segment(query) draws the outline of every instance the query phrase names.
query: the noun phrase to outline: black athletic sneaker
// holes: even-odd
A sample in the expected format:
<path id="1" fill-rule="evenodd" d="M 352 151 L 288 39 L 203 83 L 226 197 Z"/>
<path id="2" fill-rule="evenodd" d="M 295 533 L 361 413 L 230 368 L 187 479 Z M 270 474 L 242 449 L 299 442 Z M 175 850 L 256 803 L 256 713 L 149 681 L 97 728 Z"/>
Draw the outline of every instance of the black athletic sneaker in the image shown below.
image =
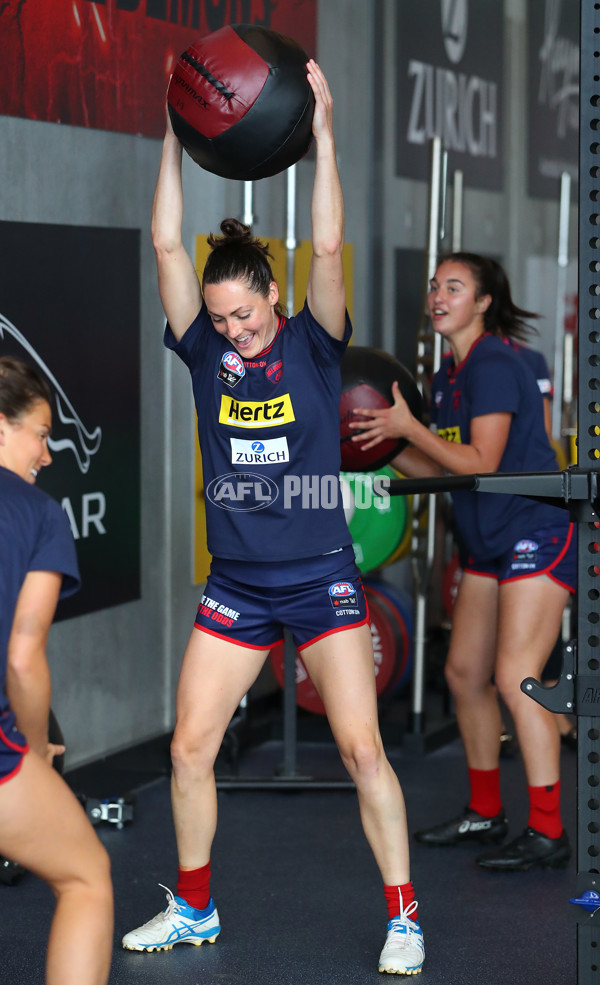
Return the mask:
<path id="1" fill-rule="evenodd" d="M 565 868 L 571 856 L 571 850 L 567 834 L 564 829 L 559 838 L 553 839 L 527 826 L 522 834 L 512 841 L 498 849 L 487 852 L 475 859 L 481 867 L 498 871 L 525 871 L 535 867 L 544 868 Z"/>
<path id="2" fill-rule="evenodd" d="M 506 837 L 508 825 L 503 808 L 496 816 L 489 818 L 483 816 L 467 807 L 461 815 L 439 825 L 415 833 L 414 838 L 422 844 L 433 846 L 447 846 L 465 842 L 477 842 L 481 844 L 499 843 Z"/>

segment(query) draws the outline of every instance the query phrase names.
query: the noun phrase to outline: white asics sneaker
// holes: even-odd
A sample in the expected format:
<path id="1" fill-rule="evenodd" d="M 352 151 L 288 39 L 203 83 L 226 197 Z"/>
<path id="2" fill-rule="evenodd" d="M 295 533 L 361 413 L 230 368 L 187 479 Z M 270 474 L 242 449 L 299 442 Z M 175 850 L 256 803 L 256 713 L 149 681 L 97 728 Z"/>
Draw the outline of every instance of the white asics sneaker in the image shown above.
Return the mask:
<path id="1" fill-rule="evenodd" d="M 169 950 L 177 943 L 183 942 L 200 945 L 206 940 L 214 944 L 220 931 L 219 916 L 214 902 L 211 898 L 205 910 L 195 910 L 183 899 L 174 895 L 167 887 L 160 884 L 167 892 L 167 906 L 163 911 L 143 925 L 125 935 L 122 940 L 123 949 L 142 951 Z"/>
<path id="2" fill-rule="evenodd" d="M 425 954 L 424 949 L 423 935 L 420 925 L 411 919 L 410 915 L 417 907 L 417 902 L 413 901 L 399 916 L 389 920 L 386 940 L 379 959 L 379 972 L 410 975 L 419 973 L 422 968 Z"/>

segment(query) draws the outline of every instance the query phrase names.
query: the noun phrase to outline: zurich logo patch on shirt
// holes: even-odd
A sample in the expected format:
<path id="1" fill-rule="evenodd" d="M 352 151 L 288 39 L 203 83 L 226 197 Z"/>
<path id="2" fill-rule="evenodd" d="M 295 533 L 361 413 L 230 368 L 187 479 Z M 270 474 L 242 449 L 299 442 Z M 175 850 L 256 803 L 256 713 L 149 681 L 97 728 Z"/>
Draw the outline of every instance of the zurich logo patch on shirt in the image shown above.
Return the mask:
<path id="1" fill-rule="evenodd" d="M 272 465 L 289 461 L 289 450 L 286 436 L 267 440 L 246 440 L 233 437 L 230 438 L 232 453 L 232 464 L 243 465 L 253 464 Z"/>
<path id="2" fill-rule="evenodd" d="M 222 356 L 218 374 L 218 378 L 231 387 L 235 386 L 245 374 L 245 369 L 243 361 L 237 352 L 233 351 L 228 351 Z"/>

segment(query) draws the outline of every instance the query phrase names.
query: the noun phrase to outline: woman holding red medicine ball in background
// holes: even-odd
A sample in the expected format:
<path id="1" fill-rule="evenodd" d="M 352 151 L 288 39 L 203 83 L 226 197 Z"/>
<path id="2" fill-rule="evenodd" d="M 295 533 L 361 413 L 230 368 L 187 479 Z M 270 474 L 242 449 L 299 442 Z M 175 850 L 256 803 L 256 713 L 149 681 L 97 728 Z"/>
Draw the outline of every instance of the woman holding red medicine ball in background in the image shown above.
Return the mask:
<path id="1" fill-rule="evenodd" d="M 529 821 L 521 836 L 476 858 L 481 867 L 505 871 L 565 866 L 570 856 L 569 842 L 561 821 L 559 767 L 560 739 L 554 716 L 519 690 L 524 677 L 539 678 L 560 630 L 563 610 L 576 581 L 576 548 L 574 528 L 565 510 L 517 496 L 459 491 L 451 494 L 464 573 L 454 609 L 446 676 L 454 701 L 469 770 L 470 800 L 461 815 L 415 834 L 419 842 L 436 847 L 471 841 L 483 844 L 503 842 L 508 829 L 500 795 L 499 758 L 501 719 L 494 683 L 513 716 L 527 776 L 529 800 Z M 391 463 L 406 476 L 558 470 L 556 459 L 545 430 L 542 398 L 534 375 L 523 356 L 504 340 L 522 339 L 528 330 L 524 320 L 532 315 L 514 305 L 505 271 L 495 262 L 471 253 L 454 253 L 441 261 L 429 287 L 428 306 L 434 330 L 443 336 L 450 348 L 433 380 L 431 415 L 437 434 L 413 418 L 396 386 L 393 407 L 382 411 L 359 410 L 371 421 L 353 425 L 371 433 L 352 438 L 370 447 L 387 437 L 405 437 L 410 445 Z"/>

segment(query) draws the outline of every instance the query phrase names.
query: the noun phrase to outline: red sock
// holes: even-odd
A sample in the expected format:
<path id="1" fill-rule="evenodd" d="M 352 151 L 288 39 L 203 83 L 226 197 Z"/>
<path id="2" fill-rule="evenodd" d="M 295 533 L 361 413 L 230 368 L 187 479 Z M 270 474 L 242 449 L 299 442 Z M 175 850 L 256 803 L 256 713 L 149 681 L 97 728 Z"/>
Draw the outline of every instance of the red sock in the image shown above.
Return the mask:
<path id="1" fill-rule="evenodd" d="M 471 795 L 468 807 L 483 816 L 489 818 L 496 816 L 502 810 L 502 805 L 500 793 L 500 773 L 499 768 L 488 770 L 479 770 L 468 768 Z"/>
<path id="2" fill-rule="evenodd" d="M 551 785 L 532 787 L 528 786 L 529 802 L 529 811 L 528 826 L 550 838 L 558 838 L 562 835 L 563 827 L 560 814 L 560 780 Z"/>
<path id="3" fill-rule="evenodd" d="M 196 909 L 203 910 L 208 906 L 210 895 L 209 886 L 210 874 L 210 861 L 207 865 L 193 870 L 187 870 L 179 868 L 176 895 L 182 898 L 191 906 Z"/>
<path id="4" fill-rule="evenodd" d="M 384 893 L 388 911 L 389 919 L 399 916 L 402 910 L 406 911 L 407 907 L 415 900 L 415 893 L 412 881 L 403 885 L 389 886 L 384 884 Z M 417 907 L 409 914 L 410 919 L 417 922 Z"/>

